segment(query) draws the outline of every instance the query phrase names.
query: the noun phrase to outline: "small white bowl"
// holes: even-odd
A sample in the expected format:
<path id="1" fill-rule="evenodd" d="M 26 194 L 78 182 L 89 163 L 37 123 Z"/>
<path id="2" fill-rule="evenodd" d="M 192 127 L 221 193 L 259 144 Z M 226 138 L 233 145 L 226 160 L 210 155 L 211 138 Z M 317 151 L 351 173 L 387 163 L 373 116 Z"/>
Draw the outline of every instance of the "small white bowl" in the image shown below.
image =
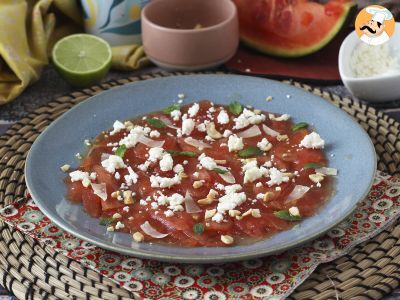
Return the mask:
<path id="1" fill-rule="evenodd" d="M 354 96 L 360 99 L 374 102 L 400 100 L 400 71 L 371 77 L 366 77 L 362 78 L 354 76 L 350 66 L 350 60 L 354 49 L 358 44 L 363 43 L 358 37 L 356 32 L 354 31 L 348 35 L 341 45 L 339 53 L 339 70 L 341 78 L 344 84 Z M 388 43 L 391 50 L 391 55 L 397 58 L 399 65 L 400 63 L 400 23 L 396 21 L 395 32 Z"/>

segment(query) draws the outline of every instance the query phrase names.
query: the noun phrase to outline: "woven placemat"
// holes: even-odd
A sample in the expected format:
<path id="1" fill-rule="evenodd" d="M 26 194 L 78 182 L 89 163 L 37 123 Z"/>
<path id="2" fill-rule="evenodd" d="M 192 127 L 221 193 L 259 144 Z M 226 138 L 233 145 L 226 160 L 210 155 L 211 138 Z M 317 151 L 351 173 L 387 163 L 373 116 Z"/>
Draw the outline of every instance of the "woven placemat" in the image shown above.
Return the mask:
<path id="1" fill-rule="evenodd" d="M 81 299 L 127 299 L 135 296 L 110 280 L 55 251 L 51 247 L 43 246 L 36 241 L 0 221 L 0 283 L 21 299 L 62 299 L 66 298 Z M 294 299 L 324 299 L 340 297 L 342 299 L 379 299 L 400 285 L 400 224 L 399 222 L 372 239 L 355 247 L 349 254 L 330 263 L 322 265 L 290 296 Z M 94 95 L 113 87 L 136 81 L 172 75 L 182 75 L 186 73 L 158 73 L 149 75 L 143 75 L 106 83 L 61 97 L 34 111 L 14 125 L 0 139 L 0 207 L 13 203 L 17 199 L 24 196 L 26 189 L 23 172 L 26 155 L 35 139 L 52 121 L 78 103 Z M 400 124 L 388 116 L 363 104 L 295 82 L 287 82 L 330 101 L 354 117 L 365 129 L 371 137 L 378 155 L 378 169 L 391 174 L 400 174 Z"/>

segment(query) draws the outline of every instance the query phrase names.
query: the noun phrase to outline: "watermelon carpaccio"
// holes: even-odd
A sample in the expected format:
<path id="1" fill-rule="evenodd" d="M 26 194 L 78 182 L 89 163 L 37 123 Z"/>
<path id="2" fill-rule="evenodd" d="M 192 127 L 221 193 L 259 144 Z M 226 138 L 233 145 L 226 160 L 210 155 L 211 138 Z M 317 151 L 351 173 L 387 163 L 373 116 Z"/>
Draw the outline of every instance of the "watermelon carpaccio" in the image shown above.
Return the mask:
<path id="1" fill-rule="evenodd" d="M 320 49 L 332 40 L 340 30 L 346 22 L 347 17 L 355 5 L 352 0 L 330 0 L 325 4 L 304 0 L 233 0 L 236 4 L 238 9 L 241 39 L 245 44 L 262 52 L 278 56 L 286 56 L 293 57 L 306 55 L 314 52 Z"/>

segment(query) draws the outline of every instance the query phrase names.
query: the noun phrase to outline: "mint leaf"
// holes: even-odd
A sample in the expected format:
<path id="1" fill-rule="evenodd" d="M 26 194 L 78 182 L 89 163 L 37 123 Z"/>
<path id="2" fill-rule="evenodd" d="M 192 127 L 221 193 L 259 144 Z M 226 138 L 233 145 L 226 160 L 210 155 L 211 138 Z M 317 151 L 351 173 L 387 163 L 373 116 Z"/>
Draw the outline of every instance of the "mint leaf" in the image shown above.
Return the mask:
<path id="1" fill-rule="evenodd" d="M 299 216 L 291 216 L 289 212 L 285 210 L 280 210 L 282 211 L 278 211 L 274 212 L 274 215 L 279 218 L 284 220 L 292 222 L 299 221 L 301 220 L 301 217 Z"/>
<path id="2" fill-rule="evenodd" d="M 318 163 L 313 162 L 305 164 L 303 168 L 306 169 L 317 169 L 322 167 L 324 166 Z"/>
<path id="3" fill-rule="evenodd" d="M 152 126 L 158 128 L 164 128 L 168 126 L 162 121 L 158 119 L 154 118 L 148 118 L 150 119 L 146 119 L 147 123 Z"/>
<path id="4" fill-rule="evenodd" d="M 108 226 L 110 225 L 115 221 L 114 218 L 110 217 L 108 218 L 100 218 L 99 226 L 100 225 L 104 226 Z"/>
<path id="5" fill-rule="evenodd" d="M 120 146 L 116 149 L 115 154 L 116 155 L 121 157 L 122 158 L 123 158 L 127 149 L 126 144 L 125 146 L 124 144 Z"/>
<path id="6" fill-rule="evenodd" d="M 229 111 L 233 114 L 237 116 L 241 114 L 243 110 L 243 108 L 242 104 L 237 101 L 234 101 L 230 103 L 228 107 Z"/>
<path id="7" fill-rule="evenodd" d="M 163 109 L 163 111 L 164 113 L 169 115 L 172 111 L 176 110 L 180 110 L 180 105 L 178 104 L 173 104 Z"/>
<path id="8" fill-rule="evenodd" d="M 307 128 L 309 125 L 309 124 L 305 122 L 302 122 L 295 124 L 292 126 L 292 130 L 293 132 L 303 128 Z"/>
<path id="9" fill-rule="evenodd" d="M 263 151 L 261 150 L 257 147 L 252 146 L 241 150 L 238 152 L 238 156 L 242 158 L 247 158 L 255 156 L 259 156 L 263 154 Z"/>
<path id="10" fill-rule="evenodd" d="M 194 152 L 190 151 L 185 151 L 171 150 L 167 150 L 165 151 L 173 156 L 179 155 L 192 157 L 196 157 L 198 155 Z"/>
<path id="11" fill-rule="evenodd" d="M 195 224 L 193 226 L 193 230 L 195 234 L 202 234 L 204 231 L 204 224 L 200 223 Z"/>
<path id="12" fill-rule="evenodd" d="M 215 168 L 212 170 L 219 174 L 225 174 L 229 172 L 229 170 L 225 169 L 217 168 Z"/>

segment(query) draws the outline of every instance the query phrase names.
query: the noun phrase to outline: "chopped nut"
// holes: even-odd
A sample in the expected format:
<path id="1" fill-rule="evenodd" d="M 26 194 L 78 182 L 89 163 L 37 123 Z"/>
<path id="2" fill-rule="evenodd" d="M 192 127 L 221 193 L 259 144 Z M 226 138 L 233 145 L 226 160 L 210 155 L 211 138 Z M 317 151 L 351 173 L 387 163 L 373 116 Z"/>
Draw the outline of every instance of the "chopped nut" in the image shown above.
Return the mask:
<path id="1" fill-rule="evenodd" d="M 130 130 L 134 128 L 134 124 L 130 121 L 126 121 L 125 120 L 124 125 L 126 128 L 126 129 Z"/>
<path id="2" fill-rule="evenodd" d="M 266 192 L 263 197 L 263 200 L 264 202 L 268 202 L 274 198 L 274 193 L 272 192 Z"/>
<path id="3" fill-rule="evenodd" d="M 251 214 L 254 218 L 259 218 L 261 217 L 260 210 L 258 209 L 252 209 Z"/>
<path id="4" fill-rule="evenodd" d="M 267 102 L 272 101 L 273 97 L 271 96 L 267 96 L 266 99 Z"/>
<path id="5" fill-rule="evenodd" d="M 189 176 L 184 172 L 183 171 L 181 172 L 177 175 L 181 178 L 186 178 Z"/>
<path id="6" fill-rule="evenodd" d="M 300 216 L 300 213 L 298 208 L 296 207 L 293 207 L 289 208 L 289 214 L 293 216 Z"/>
<path id="7" fill-rule="evenodd" d="M 121 214 L 117 213 L 114 213 L 112 217 L 112 218 L 117 219 L 122 218 Z"/>
<path id="8" fill-rule="evenodd" d="M 267 144 L 266 147 L 262 150 L 265 152 L 266 152 L 272 149 L 272 145 L 273 147 L 272 143 Z"/>
<path id="9" fill-rule="evenodd" d="M 202 187 L 203 186 L 203 182 L 201 181 L 194 181 L 193 184 L 193 188 L 197 189 L 198 188 Z"/>
<path id="10" fill-rule="evenodd" d="M 201 199 L 197 201 L 198 204 L 205 205 L 211 204 L 214 200 L 215 199 L 207 198 L 203 198 L 205 199 Z"/>
<path id="11" fill-rule="evenodd" d="M 243 216 L 236 216 L 236 218 L 235 216 L 236 220 L 240 220 L 243 219 Z"/>
<path id="12" fill-rule="evenodd" d="M 317 174 L 310 174 L 309 177 L 311 181 L 315 183 L 319 183 L 319 182 L 323 181 L 324 177 L 324 175 L 320 173 L 315 173 Z"/>
<path id="13" fill-rule="evenodd" d="M 284 141 L 288 140 L 288 135 L 279 135 L 275 138 L 279 141 Z"/>
<path id="14" fill-rule="evenodd" d="M 208 194 L 207 197 L 208 199 L 212 199 L 213 200 L 218 196 L 218 192 L 214 191 L 216 190 L 211 189 Z"/>
<path id="15" fill-rule="evenodd" d="M 204 218 L 206 219 L 209 219 L 213 217 L 215 215 L 216 211 L 216 209 L 211 209 L 213 210 L 207 210 L 206 209 L 205 214 Z"/>
<path id="16" fill-rule="evenodd" d="M 192 218 L 197 221 L 198 219 L 199 221 L 200 215 L 199 214 L 192 214 Z"/>
<path id="17" fill-rule="evenodd" d="M 214 139 L 218 139 L 223 137 L 223 135 L 219 132 L 217 131 L 215 127 L 215 123 L 213 122 L 211 122 L 206 125 L 207 135 Z"/>
<path id="18" fill-rule="evenodd" d="M 68 164 L 66 164 L 62 166 L 61 167 L 60 169 L 64 172 L 70 171 L 69 170 L 71 166 Z"/>
<path id="19" fill-rule="evenodd" d="M 294 176 L 294 174 L 290 172 L 285 172 L 287 173 L 282 173 L 282 175 L 286 177 L 293 178 Z"/>
<path id="20" fill-rule="evenodd" d="M 130 191 L 125 191 L 124 190 L 123 195 L 124 204 L 129 205 L 129 204 L 133 204 L 134 202 L 133 195 L 132 197 L 132 192 Z"/>
<path id="21" fill-rule="evenodd" d="M 82 185 L 85 187 L 89 187 L 90 183 L 91 183 L 89 179 L 88 178 L 84 178 L 82 181 Z"/>
<path id="22" fill-rule="evenodd" d="M 256 114 L 261 114 L 262 111 L 259 109 L 255 109 L 252 111 Z"/>
<path id="23" fill-rule="evenodd" d="M 252 210 L 254 209 L 251 208 L 246 211 L 246 212 L 242 214 L 242 217 L 244 217 L 252 214 Z"/>
<path id="24" fill-rule="evenodd" d="M 144 235 L 140 232 L 135 232 L 132 236 L 133 240 L 137 242 L 142 242 L 144 239 Z"/>
<path id="25" fill-rule="evenodd" d="M 107 228 L 107 232 L 113 232 L 114 230 L 114 226 L 108 226 Z"/>
<path id="26" fill-rule="evenodd" d="M 229 235 L 221 235 L 221 241 L 225 244 L 229 245 L 233 243 L 234 241 L 233 237 L 232 237 Z"/>
<path id="27" fill-rule="evenodd" d="M 234 217 L 238 216 L 242 213 L 238 210 L 230 210 L 228 211 L 229 215 L 229 216 Z"/>
<path id="28" fill-rule="evenodd" d="M 216 160 L 214 161 L 218 164 L 226 164 L 227 161 L 225 160 Z"/>
<path id="29" fill-rule="evenodd" d="M 120 201 L 124 200 L 123 199 L 123 192 L 121 191 L 113 191 L 115 192 L 111 193 L 111 197 L 114 198 L 115 198 Z"/>

